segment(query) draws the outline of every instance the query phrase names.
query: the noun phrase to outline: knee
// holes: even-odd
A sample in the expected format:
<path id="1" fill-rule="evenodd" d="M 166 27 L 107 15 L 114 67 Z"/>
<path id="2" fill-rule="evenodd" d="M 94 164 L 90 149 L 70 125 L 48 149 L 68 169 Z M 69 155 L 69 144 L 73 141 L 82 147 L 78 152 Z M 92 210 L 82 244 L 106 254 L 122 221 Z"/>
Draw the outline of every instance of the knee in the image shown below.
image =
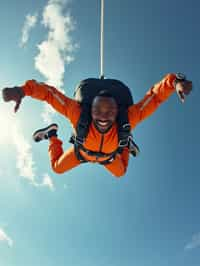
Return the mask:
<path id="1" fill-rule="evenodd" d="M 120 174 L 116 173 L 118 174 L 114 174 L 114 177 L 118 179 L 121 179 L 125 174 L 126 173 Z"/>
<path id="2" fill-rule="evenodd" d="M 60 167 L 57 166 L 55 162 L 52 166 L 52 170 L 57 174 L 62 174 L 66 171 Z"/>
<path id="3" fill-rule="evenodd" d="M 118 178 L 117 179 L 121 178 L 125 175 L 126 171 L 126 169 L 124 169 L 120 171 L 113 172 L 114 177 Z"/>

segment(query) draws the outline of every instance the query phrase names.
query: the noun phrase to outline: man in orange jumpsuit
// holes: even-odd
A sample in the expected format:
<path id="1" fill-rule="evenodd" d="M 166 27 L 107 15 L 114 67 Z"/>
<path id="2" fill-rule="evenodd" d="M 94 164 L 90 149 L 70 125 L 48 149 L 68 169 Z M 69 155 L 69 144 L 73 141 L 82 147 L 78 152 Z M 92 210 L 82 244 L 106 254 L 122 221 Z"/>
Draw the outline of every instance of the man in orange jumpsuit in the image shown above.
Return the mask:
<path id="1" fill-rule="evenodd" d="M 92 102 L 91 113 L 92 121 L 90 125 L 88 134 L 83 144 L 84 149 L 80 150 L 81 157 L 86 161 L 100 163 L 106 159 L 109 159 L 111 153 L 117 149 L 118 145 L 117 124 L 118 106 L 114 98 L 106 95 L 97 95 Z M 45 101 L 51 105 L 55 110 L 69 119 L 73 127 L 76 128 L 81 112 L 81 106 L 77 101 L 66 96 L 55 88 L 44 83 L 39 83 L 34 80 L 30 80 L 20 87 L 6 88 L 3 89 L 3 97 L 4 101 L 16 101 L 15 112 L 17 111 L 24 96 L 30 96 L 38 100 Z M 131 105 L 128 109 L 128 118 L 131 128 L 134 129 L 136 125 L 149 116 L 157 109 L 160 104 L 168 99 L 170 95 L 176 91 L 182 103 L 186 95 L 188 95 L 192 89 L 192 82 L 187 80 L 182 74 L 168 74 L 158 83 L 153 86 L 146 94 L 142 100 L 135 104 Z M 81 162 L 77 157 L 73 146 L 64 152 L 62 146 L 62 142 L 57 136 L 57 131 L 58 127 L 55 123 L 43 129 L 37 130 L 33 136 L 36 142 L 45 139 L 49 139 L 49 153 L 52 169 L 57 173 L 63 173 L 79 165 Z M 120 177 L 124 175 L 127 169 L 129 157 L 129 151 L 126 146 L 120 154 L 117 153 L 104 167 L 116 177 Z M 101 151 L 109 156 L 102 158 L 88 154 L 87 150 L 95 152 Z"/>

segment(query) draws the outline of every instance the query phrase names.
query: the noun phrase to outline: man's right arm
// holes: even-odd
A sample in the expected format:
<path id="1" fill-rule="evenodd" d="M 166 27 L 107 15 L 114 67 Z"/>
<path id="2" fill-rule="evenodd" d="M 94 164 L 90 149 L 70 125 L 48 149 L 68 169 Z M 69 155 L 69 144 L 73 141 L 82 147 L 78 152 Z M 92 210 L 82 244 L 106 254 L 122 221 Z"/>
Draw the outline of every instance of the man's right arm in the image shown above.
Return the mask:
<path id="1" fill-rule="evenodd" d="M 50 86 L 44 83 L 40 83 L 34 80 L 28 80 L 25 84 L 20 87 L 9 88 L 5 88 L 3 91 L 3 96 L 5 101 L 10 101 L 12 100 L 16 102 L 16 103 L 20 100 L 25 96 L 29 96 L 38 100 L 47 102 L 49 104 L 58 112 L 66 117 L 71 121 L 73 125 L 75 124 L 80 112 L 80 106 L 78 102 L 66 96 L 58 90 L 52 86 Z M 18 95 L 17 93 L 17 98 L 15 94 L 16 88 L 20 91 L 21 89 L 22 94 L 21 99 L 18 99 Z"/>
<path id="2" fill-rule="evenodd" d="M 25 95 L 25 96 L 29 96 L 36 99 L 47 102 L 49 104 L 57 111 L 63 115 L 67 117 L 70 117 L 73 110 L 74 109 L 78 108 L 78 103 L 74 100 L 66 96 L 58 90 L 52 86 L 50 86 L 44 83 L 40 83 L 34 80 L 29 80 L 21 87 Z"/>

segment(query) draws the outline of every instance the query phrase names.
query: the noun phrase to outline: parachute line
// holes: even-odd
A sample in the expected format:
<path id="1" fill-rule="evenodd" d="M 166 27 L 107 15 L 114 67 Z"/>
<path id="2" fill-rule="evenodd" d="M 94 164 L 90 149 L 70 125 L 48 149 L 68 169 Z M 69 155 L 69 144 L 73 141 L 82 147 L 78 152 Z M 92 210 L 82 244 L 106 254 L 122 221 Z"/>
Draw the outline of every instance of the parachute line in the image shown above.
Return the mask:
<path id="1" fill-rule="evenodd" d="M 101 0 L 101 15 L 100 32 L 100 78 L 103 79 L 104 77 L 104 0 Z"/>

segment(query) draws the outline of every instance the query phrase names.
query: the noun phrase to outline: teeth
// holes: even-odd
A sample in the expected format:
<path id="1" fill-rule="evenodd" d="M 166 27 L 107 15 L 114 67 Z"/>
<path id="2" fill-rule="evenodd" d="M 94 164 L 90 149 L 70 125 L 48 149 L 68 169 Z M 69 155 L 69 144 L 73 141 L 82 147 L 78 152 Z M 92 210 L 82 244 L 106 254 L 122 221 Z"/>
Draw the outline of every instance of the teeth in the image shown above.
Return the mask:
<path id="1" fill-rule="evenodd" d="M 102 126 L 105 126 L 109 123 L 107 122 L 102 122 L 98 121 L 98 124 Z"/>

